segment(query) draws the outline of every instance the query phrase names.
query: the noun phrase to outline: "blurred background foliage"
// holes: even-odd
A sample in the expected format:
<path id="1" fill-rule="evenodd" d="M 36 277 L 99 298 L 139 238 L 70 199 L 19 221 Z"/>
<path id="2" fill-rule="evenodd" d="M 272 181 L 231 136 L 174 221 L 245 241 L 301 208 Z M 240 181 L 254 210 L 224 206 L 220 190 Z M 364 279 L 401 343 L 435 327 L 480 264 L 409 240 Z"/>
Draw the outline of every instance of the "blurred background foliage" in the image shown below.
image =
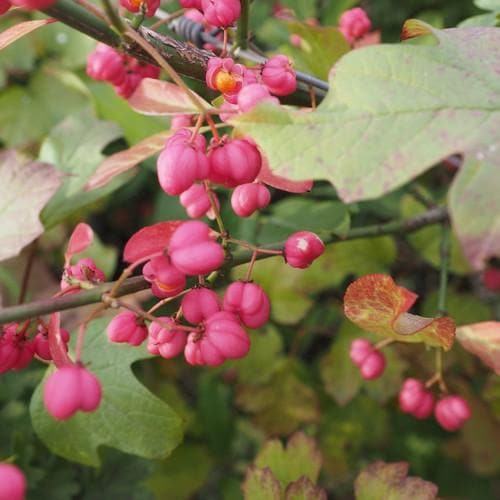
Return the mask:
<path id="1" fill-rule="evenodd" d="M 431 420 L 420 422 L 398 411 L 395 397 L 405 376 L 425 378 L 432 374 L 433 355 L 421 346 L 392 346 L 387 350 L 388 368 L 381 380 L 365 383 L 346 355 L 351 339 L 365 335 L 342 317 L 342 296 L 348 283 L 357 276 L 375 272 L 389 273 L 402 285 L 422 295 L 415 310 L 425 315 L 435 315 L 438 277 L 438 228 L 427 228 L 405 238 L 384 237 L 334 244 L 309 270 L 299 272 L 269 260 L 257 263 L 254 278 L 270 295 L 273 304 L 271 326 L 252 334 L 252 349 L 249 357 L 214 370 L 188 367 L 183 361 L 145 360 L 133 365 L 136 376 L 182 417 L 186 440 L 166 460 L 152 461 L 101 448 L 102 468 L 87 467 L 52 455 L 33 432 L 29 414 L 29 400 L 45 369 L 39 366 L 0 376 L 0 458 L 13 457 L 28 475 L 31 499 L 169 499 L 232 500 L 242 498 L 241 487 L 246 470 L 270 437 L 288 438 L 298 430 L 313 438 L 323 457 L 319 483 L 331 498 L 353 498 L 353 481 L 363 467 L 376 460 L 410 462 L 410 473 L 438 484 L 440 497 L 483 500 L 500 498 L 500 380 L 458 346 L 446 357 L 447 382 L 454 391 L 467 395 L 475 416 L 462 432 L 448 435 Z M 0 52 L 0 144 L 54 163 L 68 174 L 66 185 L 41 215 L 47 230 L 39 242 L 29 299 L 46 297 L 57 288 L 65 240 L 76 222 L 86 219 L 100 237 L 90 252 L 111 280 L 120 271 L 120 253 L 126 239 L 141 226 L 162 220 L 187 218 L 178 201 L 161 193 L 157 185 L 154 160 L 145 161 L 134 175 L 117 179 L 112 185 L 89 196 L 80 190 L 103 157 L 168 127 L 168 120 L 135 114 L 107 85 L 87 79 L 84 61 L 96 42 L 57 22 L 33 33 Z M 344 206 L 328 184 L 320 183 L 304 198 L 274 192 L 274 203 L 263 214 L 242 220 L 233 215 L 222 192 L 223 216 L 232 235 L 262 244 L 277 241 L 294 231 L 304 229 L 342 234 L 349 228 L 415 214 L 424 208 L 403 188 L 378 200 Z M 439 27 L 453 27 L 468 17 L 486 14 L 468 0 L 375 0 L 358 3 L 368 11 L 384 42 L 397 42 L 402 23 L 413 16 Z M 455 244 L 451 270 L 449 313 L 461 324 L 499 317 L 499 297 L 483 288 L 478 277 L 470 272 Z M 256 43 L 267 51 L 293 53 L 286 24 L 271 17 L 273 1 L 254 0 L 252 7 L 252 27 Z M 357 3 L 351 0 L 283 0 L 279 3 L 294 10 L 299 20 L 317 18 L 323 26 L 335 26 L 340 14 Z M 27 252 L 0 266 L 3 306 L 16 302 Z M 443 198 L 453 174 L 441 167 L 425 174 L 418 180 L 434 199 Z M 0 18 L 0 31 L 20 21 L 39 16 L 16 10 Z M 65 324 L 73 328 L 84 313 L 78 310 L 64 315 Z M 163 1 L 162 7 L 171 13 L 178 8 L 176 2 Z M 243 271 L 235 268 L 233 277 L 241 276 Z"/>

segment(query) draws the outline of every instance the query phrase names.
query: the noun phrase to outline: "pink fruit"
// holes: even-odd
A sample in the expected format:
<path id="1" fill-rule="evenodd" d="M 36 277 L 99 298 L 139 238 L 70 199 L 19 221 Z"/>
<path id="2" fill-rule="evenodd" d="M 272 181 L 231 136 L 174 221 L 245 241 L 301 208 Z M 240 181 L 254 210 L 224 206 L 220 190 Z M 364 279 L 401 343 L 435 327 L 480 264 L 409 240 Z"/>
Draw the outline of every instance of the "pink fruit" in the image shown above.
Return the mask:
<path id="1" fill-rule="evenodd" d="M 496 292 L 500 292 L 500 268 L 490 267 L 484 271 L 482 278 L 484 286 L 491 291 Z"/>
<path id="2" fill-rule="evenodd" d="M 419 380 L 412 378 L 410 378 L 405 381 L 399 394 L 399 404 L 400 408 L 403 412 L 411 414 L 419 419 L 424 419 L 429 417 L 432 413 L 434 403 L 434 399 L 431 392 L 426 389 L 424 384 Z"/>
<path id="3" fill-rule="evenodd" d="M 206 77 L 206 83 L 209 88 L 216 90 L 222 93 L 227 101 L 236 105 L 238 94 L 243 86 L 246 69 L 243 65 L 235 63 L 233 59 L 229 58 L 224 58 L 212 57 L 208 62 Z"/>
<path id="4" fill-rule="evenodd" d="M 168 140 L 165 148 L 161 153 L 157 162 L 157 170 L 159 182 L 163 190 L 170 195 L 178 195 L 190 188 L 195 180 L 202 180 L 207 178 L 209 174 L 209 163 L 205 151 L 206 142 L 204 138 L 201 134 L 197 134 L 193 140 L 191 140 L 192 134 L 188 129 L 180 129 Z"/>
<path id="5" fill-rule="evenodd" d="M 61 282 L 61 289 L 64 290 L 72 286 L 77 285 L 81 286 L 83 284 L 97 285 L 103 283 L 105 280 L 105 275 L 96 265 L 92 258 L 84 258 L 79 260 L 76 264 L 68 267 L 64 270 Z"/>
<path id="6" fill-rule="evenodd" d="M 242 88 L 238 95 L 237 103 L 241 112 L 247 112 L 254 108 L 256 105 L 264 102 L 279 105 L 279 100 L 275 97 L 272 96 L 268 88 L 264 85 L 256 83 L 253 83 Z"/>
<path id="7" fill-rule="evenodd" d="M 209 212 L 211 212 L 212 206 L 206 187 L 200 184 L 193 184 L 192 186 L 181 194 L 179 200 L 181 204 L 186 210 L 187 214 L 192 218 L 198 218 L 204 215 L 210 216 Z M 220 206 L 216 194 L 212 192 L 210 193 L 218 208 Z"/>
<path id="8" fill-rule="evenodd" d="M 124 311 L 124 312 L 117 314 L 108 325 L 107 330 L 108 339 L 112 342 L 121 343 L 127 343 L 133 346 L 139 346 L 146 338 L 148 333 L 143 321 L 130 311 Z"/>
<path id="9" fill-rule="evenodd" d="M 148 350 L 152 355 L 159 355 L 167 359 L 177 356 L 184 348 L 186 344 L 186 332 L 176 328 L 177 323 L 172 318 L 166 317 L 161 317 L 157 319 L 161 320 L 162 324 L 156 321 L 152 322 L 149 327 Z M 169 325 L 169 328 L 165 327 L 165 324 Z"/>
<path id="10" fill-rule="evenodd" d="M 24 500 L 26 492 L 27 485 L 25 477 L 22 471 L 15 465 L 7 463 L 0 463 L 0 500 Z"/>
<path id="11" fill-rule="evenodd" d="M 10 370 L 21 369 L 31 362 L 35 351 L 34 343 L 28 339 L 20 326 L 16 323 L 11 323 L 3 326 L 3 331 L 0 337 L 0 374 Z"/>
<path id="12" fill-rule="evenodd" d="M 172 118 L 170 126 L 171 126 L 171 130 L 178 130 L 186 127 L 190 127 L 192 124 L 191 117 L 192 116 L 188 115 L 178 114 L 180 115 L 177 115 Z"/>
<path id="13" fill-rule="evenodd" d="M 239 18 L 241 11 L 241 7 L 240 0 L 201 0 L 202 11 L 207 22 L 213 26 L 222 27 L 226 27 L 230 26 Z"/>
<path id="14" fill-rule="evenodd" d="M 11 0 L 12 5 L 19 7 L 26 10 L 42 10 L 47 8 L 53 5 L 56 0 Z"/>
<path id="15" fill-rule="evenodd" d="M 259 328 L 265 324 L 269 319 L 270 309 L 270 301 L 266 294 L 260 286 L 254 283 L 248 282 L 238 281 L 231 284 L 226 291 L 223 302 L 223 309 L 238 315 L 244 325 L 250 328 Z"/>
<path id="16" fill-rule="evenodd" d="M 365 11 L 361 8 L 357 7 L 346 11 L 342 14 L 339 20 L 339 29 L 345 37 L 348 42 L 351 43 L 367 34 L 371 28 L 371 22 Z"/>
<path id="17" fill-rule="evenodd" d="M 175 296 L 185 289 L 186 281 L 185 273 L 181 272 L 177 267 L 173 265 L 170 258 L 166 256 L 159 256 L 150 260 L 143 268 L 143 275 L 146 280 L 152 284 L 152 291 L 154 295 L 160 298 L 165 298 Z"/>
<path id="18" fill-rule="evenodd" d="M 153 16 L 160 5 L 160 0 L 120 0 L 120 4 L 126 9 L 130 12 L 134 13 L 138 12 L 143 8 L 143 4 L 145 4 L 145 8 L 144 12 L 146 17 L 150 17 Z"/>
<path id="19" fill-rule="evenodd" d="M 459 396 L 450 395 L 443 398 L 436 403 L 434 411 L 434 415 L 440 426 L 446 430 L 451 432 L 459 430 L 471 417 L 471 410 L 466 400 Z"/>
<path id="20" fill-rule="evenodd" d="M 259 173 L 262 166 L 262 158 L 258 149 L 253 143 L 245 139 L 232 139 L 224 138 L 220 141 L 213 144 L 208 156 L 210 164 L 210 181 L 221 184 L 227 187 L 233 187 L 243 184 L 253 182 Z"/>
<path id="21" fill-rule="evenodd" d="M 213 291 L 207 288 L 202 287 L 198 288 L 195 288 L 187 293 L 183 298 L 181 303 L 182 313 L 185 318 L 188 322 L 196 325 L 207 319 L 217 312 L 221 310 L 221 304 L 218 295 Z"/>
<path id="22" fill-rule="evenodd" d="M 287 263 L 292 267 L 301 268 L 308 268 L 314 260 L 323 254 L 325 248 L 321 239 L 314 233 L 306 231 L 302 231 L 292 235 L 286 240 L 284 250 L 284 256 Z"/>
<path id="23" fill-rule="evenodd" d="M 265 64 L 262 70 L 262 80 L 272 93 L 279 96 L 283 96 L 291 94 L 296 90 L 297 86 L 296 74 L 292 67 L 289 58 L 283 55 L 277 55 L 270 58 Z"/>
<path id="24" fill-rule="evenodd" d="M 174 231 L 169 244 L 169 255 L 174 266 L 187 275 L 203 275 L 216 270 L 223 264 L 225 258 L 223 248 L 217 243 L 213 241 L 211 231 L 208 225 L 200 221 L 190 221 L 182 224 Z"/>
<path id="25" fill-rule="evenodd" d="M 33 340 L 34 350 L 36 355 L 43 359 L 48 360 L 52 360 L 52 357 L 49 346 L 48 334 L 47 329 L 42 325 L 38 325 L 38 332 L 35 336 Z M 60 331 L 61 337 L 63 341 L 66 345 L 66 351 L 68 350 L 67 345 L 69 341 L 70 337 L 69 332 L 65 329 L 61 328 Z"/>
<path id="26" fill-rule="evenodd" d="M 236 359 L 244 357 L 248 352 L 250 348 L 250 339 L 234 314 L 226 311 L 220 311 L 210 316 L 204 323 L 204 332 L 193 332 L 189 334 L 184 352 L 186 360 L 189 364 L 196 365 L 200 365 L 217 366 L 221 364 L 227 359 Z"/>
<path id="27" fill-rule="evenodd" d="M 97 377 L 81 365 L 65 365 L 51 374 L 44 385 L 43 394 L 44 403 L 48 413 L 58 420 L 65 420 L 69 418 L 77 411 L 91 412 L 97 409 L 100 403 L 102 394 L 101 385 Z"/>
<path id="28" fill-rule="evenodd" d="M 360 367 L 361 376 L 366 380 L 373 380 L 381 376 L 385 368 L 386 363 L 384 355 L 378 350 L 374 350 L 373 352 L 368 355 L 365 359 L 363 363 Z"/>
<path id="29" fill-rule="evenodd" d="M 374 348 L 372 344 L 368 341 L 364 339 L 356 339 L 351 343 L 350 354 L 350 358 L 356 366 L 360 367 L 369 354 L 373 352 Z"/>
<path id="30" fill-rule="evenodd" d="M 113 83 L 119 83 L 123 81 L 125 77 L 125 68 L 122 55 L 114 49 L 100 42 L 96 47 L 95 51 L 88 55 L 87 62 L 86 71 L 89 76 L 95 80 L 106 81 Z"/>
<path id="31" fill-rule="evenodd" d="M 6 12 L 10 9 L 11 5 L 11 2 L 8 0 L 0 0 L 0 15 L 4 14 Z"/>
<path id="32" fill-rule="evenodd" d="M 180 0 L 179 2 L 182 8 L 192 8 L 196 9 L 201 10 L 201 0 Z"/>
<path id="33" fill-rule="evenodd" d="M 271 195 L 267 187 L 259 183 L 248 183 L 237 186 L 234 190 L 231 197 L 231 206 L 236 214 L 241 217 L 248 217 L 253 214 L 256 210 L 267 207 L 271 200 Z"/>
<path id="34" fill-rule="evenodd" d="M 124 78 L 119 84 L 115 83 L 114 88 L 117 95 L 127 100 L 134 92 L 142 79 L 141 75 L 137 73 L 126 73 Z"/>

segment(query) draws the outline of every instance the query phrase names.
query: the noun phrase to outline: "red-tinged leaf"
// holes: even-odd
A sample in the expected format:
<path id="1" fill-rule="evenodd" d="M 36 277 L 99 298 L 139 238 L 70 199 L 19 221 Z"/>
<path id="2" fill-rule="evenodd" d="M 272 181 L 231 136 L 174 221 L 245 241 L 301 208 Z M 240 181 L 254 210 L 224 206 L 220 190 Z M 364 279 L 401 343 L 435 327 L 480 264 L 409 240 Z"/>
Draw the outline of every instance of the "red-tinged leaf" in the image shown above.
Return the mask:
<path id="1" fill-rule="evenodd" d="M 487 321 L 463 326 L 457 329 L 457 339 L 466 350 L 477 356 L 498 375 L 500 375 L 500 322 L 494 321 Z"/>
<path id="2" fill-rule="evenodd" d="M 396 285 L 390 276 L 379 274 L 372 274 L 360 278 L 349 285 L 344 298 L 344 311 L 347 317 L 365 331 L 374 333 L 403 342 L 423 342 L 431 346 L 440 346 L 447 350 L 451 348 L 455 334 L 455 322 L 449 317 L 429 318 L 415 315 L 407 312 L 418 296 L 412 292 Z"/>
<path id="3" fill-rule="evenodd" d="M 288 485 L 285 492 L 285 500 L 327 500 L 327 495 L 325 491 L 321 488 L 316 486 L 307 476 L 302 476 L 301 478 Z"/>
<path id="4" fill-rule="evenodd" d="M 47 18 L 47 19 L 27 21 L 19 23 L 11 27 L 0 33 L 0 51 L 6 47 L 17 40 L 37 29 L 48 24 L 52 23 L 57 20 L 52 18 Z"/>
<path id="5" fill-rule="evenodd" d="M 367 466 L 359 475 L 355 481 L 355 496 L 356 500 L 390 499 L 413 500 L 434 500 L 437 496 L 438 489 L 436 485 L 417 477 L 412 477 L 408 476 L 408 463 L 404 462 L 390 463 L 386 463 L 382 461 L 378 461 Z"/>
<path id="6" fill-rule="evenodd" d="M 65 258 L 67 262 L 71 259 L 73 255 L 83 252 L 85 250 L 92 244 L 94 235 L 92 228 L 88 224 L 84 223 L 79 223 L 75 228 L 70 238 L 67 246 L 67 250 L 65 254 Z"/>
<path id="7" fill-rule="evenodd" d="M 401 40 L 406 40 L 426 35 L 434 35 L 433 31 L 431 30 L 429 25 L 419 20 L 415 19 L 408 19 L 404 24 L 400 36 Z"/>
<path id="8" fill-rule="evenodd" d="M 144 78 L 130 98 L 128 100 L 129 105 L 137 112 L 146 115 L 152 115 L 156 116 L 182 114 L 198 114 L 199 110 L 193 103 L 185 91 L 177 85 L 172 83 L 156 79 Z M 204 106 L 208 110 L 212 107 L 198 96 L 198 99 Z"/>
<path id="9" fill-rule="evenodd" d="M 259 174 L 256 180 L 275 188 L 284 191 L 297 194 L 307 192 L 311 190 L 313 186 L 313 180 L 299 181 L 295 181 L 284 178 L 286 177 L 279 176 L 274 174 L 269 167 L 269 164 L 266 158 L 261 151 L 262 159 L 262 166 Z"/>
<path id="10" fill-rule="evenodd" d="M 158 223 L 151 226 L 146 226 L 134 234 L 128 241 L 124 249 L 124 260 L 129 263 L 133 263 L 146 258 L 151 255 L 164 251 L 168 246 L 171 237 L 173 233 L 184 221 L 179 221 L 167 221 Z"/>
<path id="11" fill-rule="evenodd" d="M 106 158 L 97 169 L 93 175 L 88 181 L 85 187 L 86 191 L 94 190 L 107 184 L 115 177 L 133 168 L 138 164 L 157 153 L 163 149 L 166 141 L 172 132 L 166 131 L 154 135 L 145 139 L 128 149 L 112 155 Z"/>
<path id="12" fill-rule="evenodd" d="M 242 486 L 245 500 L 280 500 L 281 496 L 281 490 L 279 482 L 274 476 L 272 472 L 269 468 L 260 469 L 251 465 L 247 470 L 244 482 Z"/>

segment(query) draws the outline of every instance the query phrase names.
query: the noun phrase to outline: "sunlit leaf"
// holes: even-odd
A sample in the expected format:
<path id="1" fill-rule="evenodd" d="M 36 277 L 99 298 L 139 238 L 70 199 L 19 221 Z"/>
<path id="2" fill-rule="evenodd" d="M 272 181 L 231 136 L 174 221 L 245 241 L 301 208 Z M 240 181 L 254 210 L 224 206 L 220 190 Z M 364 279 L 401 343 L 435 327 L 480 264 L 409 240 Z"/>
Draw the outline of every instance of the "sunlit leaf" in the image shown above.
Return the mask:
<path id="1" fill-rule="evenodd" d="M 446 350 L 450 349 L 453 343 L 455 332 L 455 322 L 449 317 L 433 318 L 427 318 L 411 314 L 407 312 L 417 299 L 417 295 L 402 287 L 397 286 L 389 275 L 373 274 L 358 279 L 349 285 L 344 298 L 344 312 L 349 319 L 366 331 L 374 333 L 403 342 L 424 342 L 429 345 L 442 347 Z"/>
<path id="2" fill-rule="evenodd" d="M 55 22 L 57 20 L 50 18 L 45 19 L 27 21 L 19 23 L 8 29 L 0 33 L 0 51 L 6 47 L 20 38 L 37 29 L 48 24 Z"/>
<path id="3" fill-rule="evenodd" d="M 269 468 L 261 469 L 252 466 L 247 469 L 247 471 L 244 482 L 242 486 L 245 500 L 280 500 L 281 496 L 281 490 L 279 481 L 273 476 L 272 472 Z"/>
<path id="4" fill-rule="evenodd" d="M 457 329 L 457 339 L 466 350 L 477 356 L 498 375 L 500 375 L 500 322 L 496 321 L 486 321 L 462 326 Z"/>

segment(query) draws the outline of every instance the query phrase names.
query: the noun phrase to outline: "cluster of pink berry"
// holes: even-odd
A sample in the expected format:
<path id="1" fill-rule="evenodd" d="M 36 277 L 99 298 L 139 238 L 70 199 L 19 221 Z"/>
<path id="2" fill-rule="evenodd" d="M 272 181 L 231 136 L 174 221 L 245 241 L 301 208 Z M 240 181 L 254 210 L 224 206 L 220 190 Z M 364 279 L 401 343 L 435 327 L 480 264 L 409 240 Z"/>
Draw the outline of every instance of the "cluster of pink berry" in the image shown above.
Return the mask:
<path id="1" fill-rule="evenodd" d="M 404 382 L 399 395 L 399 406 L 402 411 L 412 415 L 418 419 L 427 419 L 434 411 L 434 416 L 441 427 L 448 431 L 455 431 L 460 429 L 470 417 L 471 413 L 468 403 L 464 398 L 454 395 L 445 396 L 435 403 L 433 394 L 421 380 L 410 378 Z M 350 357 L 354 364 L 360 368 L 361 376 L 367 380 L 373 380 L 381 376 L 384 371 L 386 364 L 384 355 L 373 345 L 365 339 L 356 339 L 351 343 Z"/>
<path id="2" fill-rule="evenodd" d="M 244 327 L 252 329 L 260 328 L 268 321 L 270 313 L 270 301 L 263 289 L 252 281 L 236 281 L 227 288 L 222 301 L 215 292 L 202 284 L 185 291 L 187 277 L 203 276 L 218 270 L 223 264 L 225 259 L 224 248 L 215 240 L 222 236 L 200 221 L 189 221 L 181 224 L 176 228 L 162 254 L 149 259 L 143 269 L 144 278 L 150 283 L 153 294 L 162 299 L 175 298 L 184 295 L 177 313 L 172 317 L 159 317 L 147 327 L 144 319 L 129 311 L 118 314 L 109 324 L 107 333 L 110 340 L 137 346 L 147 339 L 149 353 L 171 359 L 184 351 L 185 360 L 190 364 L 216 366 L 228 359 L 237 359 L 246 355 L 250 347 L 250 339 Z M 298 268 L 305 268 L 324 252 L 324 245 L 316 234 L 308 232 L 300 232 L 289 237 L 284 246 L 283 254 L 288 264 Z M 182 316 L 190 325 L 180 324 Z"/>
<path id="3" fill-rule="evenodd" d="M 88 75 L 92 78 L 99 81 L 106 81 L 112 84 L 117 94 L 126 99 L 133 93 L 143 78 L 158 78 L 160 74 L 160 68 L 150 64 L 140 62 L 128 55 L 121 53 L 105 44 L 99 43 L 96 48 L 88 57 L 86 70 Z"/>
<path id="4" fill-rule="evenodd" d="M 0 463 L 0 500 L 24 500 L 26 496 L 26 490 L 27 486 L 25 477 L 22 471 L 15 465 L 8 463 Z"/>
<path id="5" fill-rule="evenodd" d="M 13 6 L 21 8 L 27 10 L 41 10 L 49 7 L 54 4 L 56 0 L 0 0 L 0 16 L 6 12 Z"/>
<path id="6" fill-rule="evenodd" d="M 371 29 L 371 22 L 366 12 L 361 8 L 357 7 L 346 11 L 342 14 L 339 20 L 339 29 L 350 44 L 352 44 L 366 35 Z"/>
<path id="7" fill-rule="evenodd" d="M 229 27 L 240 17 L 241 11 L 241 5 L 240 0 L 180 0 L 180 5 L 185 8 L 190 9 L 195 9 L 201 12 L 206 22 L 210 25 L 223 28 Z"/>

